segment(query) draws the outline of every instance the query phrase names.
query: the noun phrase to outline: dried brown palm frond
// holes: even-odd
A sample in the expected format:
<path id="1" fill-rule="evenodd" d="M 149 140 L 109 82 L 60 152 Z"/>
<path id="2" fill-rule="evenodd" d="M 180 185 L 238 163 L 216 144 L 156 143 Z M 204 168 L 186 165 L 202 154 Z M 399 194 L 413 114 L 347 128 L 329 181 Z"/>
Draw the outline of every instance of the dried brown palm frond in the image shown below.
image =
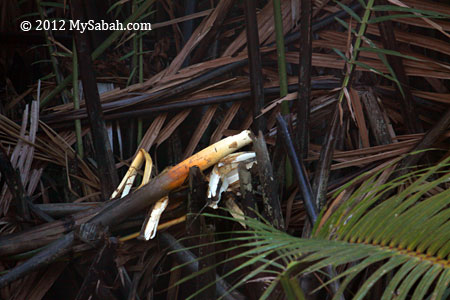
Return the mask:
<path id="1" fill-rule="evenodd" d="M 20 180 L 28 195 L 32 195 L 39 181 L 34 178 L 36 175 L 39 179 L 42 169 L 33 170 L 31 169 L 34 158 L 35 150 L 34 144 L 36 140 L 36 134 L 38 129 L 39 115 L 38 101 L 33 101 L 31 108 L 31 114 L 28 105 L 27 105 L 24 112 L 21 127 L 2 116 L 1 121 L 9 121 L 10 128 L 1 127 L 3 132 L 13 135 L 15 134 L 14 140 L 18 143 L 15 145 L 11 144 L 7 145 L 5 140 L 2 147 L 14 148 L 10 153 L 12 167 L 18 169 L 20 173 Z M 12 194 L 5 183 L 1 191 L 0 204 L 1 208 L 0 215 L 5 216 L 8 214 L 9 209 L 12 198 Z M 28 129 L 28 118 L 30 115 L 30 124 Z M 32 181 L 32 185 L 28 184 Z"/>
<path id="2" fill-rule="evenodd" d="M 312 4 L 313 35 L 312 54 L 310 106 L 310 129 L 309 151 L 304 159 L 306 174 L 311 178 L 317 168 L 326 128 L 336 109 L 339 113 L 336 149 L 330 156 L 330 178 L 326 193 L 327 199 L 332 199 L 332 192 L 367 171 L 366 176 L 353 183 L 330 204 L 324 220 L 330 217 L 338 207 L 347 201 L 359 184 L 425 141 L 429 147 L 448 149 L 449 128 L 438 121 L 449 106 L 450 44 L 446 35 L 450 29 L 448 19 L 396 18 L 397 11 L 388 12 L 396 42 L 395 49 L 385 49 L 382 30 L 376 24 L 368 23 L 350 84 L 342 90 L 340 82 L 347 69 L 350 56 L 345 59 L 333 50 L 349 55 L 357 37 L 333 18 L 333 14 L 343 9 L 335 1 L 315 0 Z M 141 147 L 153 155 L 159 174 L 164 174 L 164 167 L 189 158 L 198 149 L 249 127 L 254 121 L 251 106 L 246 31 L 241 1 L 220 0 L 214 8 L 204 0 L 197 7 L 208 8 L 189 16 L 179 16 L 183 6 L 180 2 L 165 0 L 153 8 L 160 9 L 155 28 L 145 37 L 142 82 L 126 86 L 129 59 L 117 60 L 130 50 L 128 43 L 135 33 L 127 32 L 105 59 L 95 62 L 98 81 L 119 82 L 119 87 L 99 95 L 105 119 L 111 120 L 110 135 L 118 159 L 117 168 L 126 166 Z M 0 115 L 0 137 L 2 145 L 12 153 L 16 149 L 23 149 L 22 170 L 27 171 L 26 161 L 31 165 L 24 183 L 42 210 L 58 220 L 33 227 L 16 235 L 2 237 L 0 252 L 6 255 L 37 249 L 75 229 L 103 210 L 104 204 L 97 202 L 98 180 L 91 165 L 89 128 L 83 123 L 82 135 L 88 150 L 85 160 L 80 160 L 72 149 L 76 139 L 72 130 L 74 119 L 87 119 L 86 105 L 82 100 L 79 111 L 72 103 L 48 106 L 40 112 L 34 142 L 26 141 L 33 130 L 20 132 L 27 122 L 13 122 L 37 87 L 32 85 L 30 90 L 15 94 L 6 105 L 5 116 Z M 146 244 L 131 239 L 142 223 L 142 216 L 134 216 L 109 229 L 123 239 L 117 246 L 107 238 L 101 241 L 109 245 L 94 250 L 82 242 L 73 246 L 76 261 L 64 269 L 64 263 L 29 276 L 9 287 L 15 290 L 13 297 L 42 297 L 58 277 L 77 272 L 84 275 L 99 268 L 92 260 L 112 266 L 129 297 L 164 293 L 156 288 L 175 282 L 184 275 L 173 271 L 167 274 L 161 271 L 176 265 L 175 259 L 169 263 L 155 241 Z M 278 75 L 272 0 L 256 11 L 262 63 L 261 69 L 266 107 L 260 112 L 268 121 L 266 139 L 273 166 L 283 168 L 284 162 L 276 152 L 283 151 L 277 138 L 276 115 L 283 100 L 292 104 L 298 99 L 298 72 L 303 45 L 295 41 L 299 33 L 300 1 L 281 1 L 281 12 L 287 52 L 289 94 L 284 98 L 279 98 L 280 80 Z M 289 232 L 299 236 L 308 220 L 298 189 L 281 184 L 272 186 L 278 193 Z M 438 130 L 432 140 L 424 133 L 409 130 L 409 123 L 400 104 L 399 86 L 411 93 L 412 102 L 417 112 L 415 119 L 425 130 Z M 188 209 L 182 203 L 195 195 L 189 188 L 183 188 L 169 204 L 162 218 L 164 225 L 181 219 Z M 401 5 L 448 15 L 449 7 L 447 3 L 425 0 L 382 1 L 391 5 Z M 43 178 L 55 165 L 69 186 L 70 203 L 64 203 L 67 196 L 56 192 Z M 196 29 L 182 46 L 181 21 L 190 20 L 199 15 Z M 401 59 L 404 78 L 392 81 L 393 76 L 387 57 Z M 170 227 L 169 232 L 179 238 L 192 230 L 188 222 Z M 137 142 L 132 134 L 134 118 L 143 119 L 142 141 Z M 0 220 L 2 235 L 16 230 L 14 218 Z M 287 116 L 291 130 L 296 130 L 302 119 L 297 118 L 296 105 L 292 105 L 291 114 Z M 42 84 L 42 97 L 51 94 L 56 89 L 52 79 Z M 343 16 L 349 27 L 358 30 L 360 23 L 355 17 Z M 11 269 L 22 256 L 9 263 L 0 263 L 0 270 Z M 388 180 L 394 170 L 390 169 L 380 176 L 379 185 Z M 151 3 L 150 1 L 119 1 L 126 8 L 134 3 Z M 430 154 L 431 161 L 439 160 L 444 152 Z M 231 251 L 216 258 L 223 260 L 237 253 Z M 235 282 L 248 274 L 248 270 L 240 270 Z M 342 103 L 336 106 L 339 91 L 345 93 Z M 259 188 L 255 187 L 253 198 L 260 200 Z M 225 264 L 222 274 L 237 265 Z M 182 290 L 168 292 L 169 296 L 182 295 Z M 228 196 L 239 204 L 239 197 L 232 193 Z M 122 150 L 129 142 L 131 150 L 124 154 Z M 63 67 L 63 73 L 70 76 L 71 68 Z M 273 173 L 283 182 L 282 171 Z M 322 20 L 329 22 L 325 27 L 319 26 Z M 69 185 L 81 184 L 81 190 Z M 109 286 L 101 282 L 99 290 Z M 232 231 L 230 224 L 220 224 Z M 42 285 L 41 292 L 32 285 Z M 341 1 L 349 5 L 358 1 Z M 9 298 L 9 294 L 1 294 L 0 298 Z M 438 194 L 439 190 L 433 189 L 428 192 Z M 252 181 L 259 182 L 254 173 Z M 30 290 L 19 290 L 20 285 Z M 185 64 L 189 57 L 192 64 Z"/>
<path id="3" fill-rule="evenodd" d="M 44 123 L 39 121 L 39 110 L 34 100 L 30 117 L 30 129 L 27 129 L 28 109 L 24 112 L 22 127 L 1 114 L 0 117 L 0 137 L 4 148 L 14 149 L 11 153 L 11 159 L 12 165 L 20 171 L 22 183 L 24 186 L 28 196 L 33 196 L 36 188 L 39 183 L 42 172 L 46 165 L 50 164 L 54 164 L 64 168 L 69 169 L 69 165 L 76 165 L 75 173 L 67 172 L 67 180 L 70 187 L 70 182 L 74 180 L 80 182 L 85 186 L 87 194 L 94 193 L 98 188 L 98 179 L 91 167 L 78 157 L 70 145 L 75 144 L 75 134 L 72 132 L 63 132 L 59 135 Z M 12 197 L 4 186 L 3 190 L 2 203 L 2 214 L 6 215 Z"/>

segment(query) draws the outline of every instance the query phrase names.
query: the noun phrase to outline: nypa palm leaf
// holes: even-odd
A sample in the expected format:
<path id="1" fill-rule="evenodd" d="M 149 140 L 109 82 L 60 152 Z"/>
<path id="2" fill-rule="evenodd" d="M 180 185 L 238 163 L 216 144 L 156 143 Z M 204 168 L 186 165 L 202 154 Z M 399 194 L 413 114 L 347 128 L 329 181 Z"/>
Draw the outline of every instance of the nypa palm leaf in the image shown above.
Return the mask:
<path id="1" fill-rule="evenodd" d="M 369 271 L 359 288 L 353 295 L 353 299 L 363 299 L 378 281 L 389 274 L 389 280 L 385 281 L 382 299 L 444 299 L 450 280 L 450 266 L 449 262 L 450 244 L 450 191 L 442 188 L 450 179 L 449 158 L 435 166 L 417 171 L 382 184 L 380 180 L 383 170 L 368 179 L 333 213 L 325 220 L 318 220 L 312 239 L 297 238 L 274 229 L 271 225 L 252 219 L 246 219 L 245 223 L 249 228 L 249 232 L 241 232 L 246 242 L 242 246 L 246 250 L 226 260 L 249 258 L 245 264 L 256 263 L 258 267 L 241 279 L 234 287 L 241 285 L 262 273 L 271 274 L 273 279 L 261 299 L 267 299 L 276 286 L 280 283 L 287 295 L 296 298 L 300 295 L 297 277 L 302 274 L 319 271 L 330 265 L 341 271 L 324 285 L 336 280 L 342 280 L 338 294 L 334 295 L 334 299 L 338 299 L 354 279 L 364 271 Z M 233 219 L 221 215 L 220 218 Z"/>

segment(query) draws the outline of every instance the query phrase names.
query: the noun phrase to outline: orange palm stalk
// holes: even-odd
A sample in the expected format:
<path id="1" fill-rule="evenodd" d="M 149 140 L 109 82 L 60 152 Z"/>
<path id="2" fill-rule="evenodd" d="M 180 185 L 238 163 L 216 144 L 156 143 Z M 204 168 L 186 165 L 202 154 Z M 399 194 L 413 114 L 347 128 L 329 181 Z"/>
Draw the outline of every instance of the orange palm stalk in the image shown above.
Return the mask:
<path id="1" fill-rule="evenodd" d="M 137 213 L 156 202 L 163 197 L 168 195 L 169 192 L 181 186 L 186 179 L 190 168 L 194 166 L 199 167 L 202 171 L 214 165 L 222 158 L 251 143 L 250 131 L 246 130 L 236 135 L 228 137 L 206 148 L 183 161 L 166 172 L 162 173 L 147 184 L 126 197 L 113 201 L 98 213 L 89 223 L 104 225 L 104 226 L 116 224 L 122 221 L 129 216 Z"/>

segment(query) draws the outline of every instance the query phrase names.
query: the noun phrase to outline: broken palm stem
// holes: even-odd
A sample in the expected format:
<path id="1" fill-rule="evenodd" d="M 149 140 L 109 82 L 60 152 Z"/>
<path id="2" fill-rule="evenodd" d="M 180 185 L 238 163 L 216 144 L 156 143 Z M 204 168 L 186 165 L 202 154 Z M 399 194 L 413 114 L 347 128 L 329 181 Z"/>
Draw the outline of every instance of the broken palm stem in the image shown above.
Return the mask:
<path id="1" fill-rule="evenodd" d="M 238 172 L 239 178 L 240 190 L 242 197 L 241 203 L 243 204 L 244 214 L 250 218 L 257 219 L 257 212 L 258 212 L 256 203 L 253 194 L 252 176 L 250 170 L 248 170 L 246 164 L 241 161 L 238 166 Z"/>
<path id="2" fill-rule="evenodd" d="M 298 87 L 297 110 L 297 129 L 296 140 L 298 148 L 298 153 L 302 153 L 302 158 L 306 158 L 308 154 L 309 140 L 310 106 L 311 82 L 312 50 L 312 4 L 310 0 L 301 0 L 301 18 L 300 29 L 301 37 L 300 35 L 299 76 Z"/>
<path id="3" fill-rule="evenodd" d="M 278 66 L 278 70 L 280 86 L 280 98 L 287 96 L 288 90 L 287 77 L 286 68 L 285 47 L 284 42 L 283 27 L 281 9 L 281 0 L 273 0 L 274 14 L 274 18 L 276 37 L 277 54 Z M 281 111 L 283 115 L 289 114 L 289 107 L 288 102 L 285 101 L 281 103 Z"/>
<path id="4" fill-rule="evenodd" d="M 238 152 L 228 155 L 222 159 L 216 164 L 211 172 L 209 177 L 208 194 L 208 198 L 209 206 L 214 209 L 218 209 L 218 204 L 221 198 L 221 194 L 231 188 L 238 184 L 240 178 L 238 174 L 238 167 L 239 163 L 244 162 L 247 168 L 250 169 L 256 161 L 256 154 L 253 152 Z"/>
<path id="5" fill-rule="evenodd" d="M 288 92 L 287 75 L 286 67 L 285 48 L 283 29 L 283 25 L 281 9 L 281 0 L 273 0 L 274 19 L 276 36 L 277 55 L 278 67 L 278 71 L 280 87 L 280 99 L 286 96 Z M 286 186 L 290 187 L 292 183 L 292 167 L 289 159 L 286 159 L 285 164 L 285 172 Z M 281 104 L 281 111 L 282 115 L 289 115 L 289 105 L 287 101 L 283 101 Z"/>
<path id="6" fill-rule="evenodd" d="M 63 255 L 68 253 L 74 241 L 74 233 L 72 232 L 68 234 L 55 241 L 43 250 L 22 264 L 9 271 L 8 273 L 0 277 L 0 288 L 1 288 L 33 271 L 34 271 L 52 262 Z"/>
<path id="7" fill-rule="evenodd" d="M 194 21 L 195 20 L 191 19 L 182 23 L 183 45 L 184 46 L 191 37 L 194 31 Z M 195 0 L 185 0 L 184 3 L 185 12 L 185 16 L 187 16 L 195 13 L 197 5 L 197 1 Z M 185 59 L 182 65 L 182 68 L 186 67 L 191 64 L 190 63 L 190 58 L 191 60 L 190 54 L 188 54 Z"/>
<path id="8" fill-rule="evenodd" d="M 101 106 L 99 94 L 96 83 L 96 79 L 90 48 L 90 41 L 87 33 L 82 34 L 78 31 L 74 31 L 74 35 L 81 79 L 83 85 L 83 89 L 85 100 L 95 152 L 95 157 L 97 164 L 100 183 L 100 187 L 102 195 L 105 200 L 111 195 L 118 183 L 118 177 L 114 162 L 114 158 L 109 140 L 107 134 L 106 127 Z M 85 16 L 83 12 L 83 1 L 79 0 L 71 0 L 71 11 L 73 20 L 85 20 Z"/>
<path id="9" fill-rule="evenodd" d="M 135 52 L 133 56 L 133 60 L 136 60 L 133 64 L 135 68 L 139 69 L 138 70 L 138 82 L 143 84 L 144 80 L 143 71 L 144 67 L 143 60 L 143 35 L 141 34 L 137 37 L 138 32 L 135 32 L 135 36 L 133 38 L 133 44 L 134 50 Z M 137 144 L 138 146 L 141 142 L 143 137 L 143 120 L 142 118 L 138 118 L 137 129 Z M 134 1 L 133 5 L 136 10 L 137 5 L 137 1 Z"/>
<path id="10" fill-rule="evenodd" d="M 180 163 L 166 172 L 161 174 L 144 186 L 133 193 L 128 195 L 123 198 L 115 200 L 108 204 L 98 212 L 95 208 L 91 214 L 96 215 L 88 221 L 86 225 L 93 227 L 98 227 L 114 225 L 139 212 L 157 201 L 168 194 L 172 190 L 182 185 L 188 175 L 190 167 L 197 166 L 202 170 L 206 169 L 217 163 L 221 158 L 251 143 L 250 131 L 246 130 L 237 135 L 231 136 L 220 141 L 208 147 Z M 74 242 L 74 230 L 53 242 L 36 255 L 21 265 L 16 267 L 0 278 L 0 288 L 26 275 L 30 272 L 49 264 L 66 253 L 71 249 Z M 57 223 L 62 221 L 54 221 Z"/>
<path id="11" fill-rule="evenodd" d="M 188 100 L 170 103 L 155 104 L 152 107 L 144 108 L 137 110 L 118 112 L 108 112 L 112 107 L 107 103 L 103 104 L 102 108 L 105 112 L 105 119 L 109 120 L 123 118 L 133 118 L 147 115 L 153 113 L 177 110 L 209 105 L 219 104 L 227 102 L 241 101 L 251 95 L 251 91 L 245 91 L 222 95 L 214 96 L 198 99 Z M 74 112 L 69 114 L 65 114 L 53 113 L 46 115 L 41 118 L 45 123 L 52 124 L 64 122 L 77 119 L 86 119 L 87 115 L 85 108 L 81 108 L 78 112 Z M 320 80 L 316 81 L 312 81 L 312 89 L 333 89 L 340 86 L 339 82 L 327 80 Z M 264 95 L 274 95 L 279 94 L 279 87 L 272 87 L 270 88 L 264 88 Z M 132 102 L 127 102 L 126 106 L 140 101 L 149 96 L 145 95 L 143 96 L 138 96 L 128 99 Z M 288 91 L 292 93 L 298 90 L 298 84 L 288 85 Z"/>
<path id="12" fill-rule="evenodd" d="M 237 135 L 231 136 L 220 141 L 208 147 L 163 173 L 132 194 L 115 201 L 106 207 L 96 216 L 90 222 L 95 224 L 108 225 L 119 223 L 127 217 L 139 212 L 146 207 L 154 203 L 166 195 L 172 190 L 182 185 L 188 175 L 189 167 L 198 166 L 202 171 L 217 163 L 223 157 L 251 143 L 250 131 L 246 130 Z"/>
<path id="13" fill-rule="evenodd" d="M 111 225 L 120 222 L 125 218 L 139 212 L 146 207 L 154 203 L 165 196 L 172 190 L 182 185 L 189 173 L 189 167 L 198 166 L 202 171 L 214 165 L 223 157 L 251 143 L 250 131 L 246 130 L 238 134 L 224 139 L 206 148 L 163 173 L 135 192 L 134 193 L 112 203 L 104 209 L 90 221 L 96 224 Z"/>
<path id="14" fill-rule="evenodd" d="M 262 65 L 261 58 L 259 37 L 256 13 L 256 0 L 248 0 L 244 2 L 244 6 L 246 30 L 249 70 L 251 90 L 251 96 L 253 103 L 253 114 L 254 118 L 253 125 L 254 132 L 265 131 L 265 121 L 264 117 L 257 117 L 261 112 L 261 110 L 264 106 L 264 90 L 262 72 Z"/>
<path id="15" fill-rule="evenodd" d="M 284 221 L 277 187 L 266 143 L 263 135 L 261 131 L 259 131 L 258 137 L 255 136 L 253 146 L 256 154 L 257 164 L 256 164 L 262 189 L 265 217 L 274 227 L 280 230 L 284 230 Z"/>
<path id="16" fill-rule="evenodd" d="M 78 58 L 76 48 L 75 39 L 73 39 L 73 45 L 72 58 L 73 66 L 72 64 L 73 70 L 73 77 L 72 81 L 73 89 L 73 97 L 74 109 L 76 110 L 80 109 L 79 89 L 78 78 Z M 77 144 L 77 152 L 80 158 L 83 158 L 84 154 L 82 135 L 81 119 L 75 119 L 75 129 Z"/>
<path id="17" fill-rule="evenodd" d="M 132 194 L 123 198 L 104 203 L 91 204 L 90 208 L 82 210 L 75 208 L 75 213 L 62 220 L 58 220 L 54 222 L 36 226 L 26 232 L 0 236 L 0 256 L 12 255 L 42 247 L 46 245 L 82 224 L 86 222 L 96 215 L 100 215 L 106 206 L 119 205 L 115 202 L 122 202 L 134 197 L 138 191 L 141 197 L 146 197 L 154 200 L 142 200 L 149 206 L 163 197 L 157 198 L 152 196 L 153 190 L 156 185 L 153 181 L 162 176 L 166 178 L 167 172 L 160 175 L 151 182 Z M 205 160 L 211 159 L 210 162 L 205 161 L 201 169 L 203 170 L 216 163 L 224 156 L 250 143 L 249 131 L 245 131 L 236 136 L 229 137 L 209 147 L 184 161 L 175 168 L 182 166 L 186 167 L 185 175 L 186 177 L 189 167 L 198 164 L 199 156 L 203 156 Z M 219 149 L 226 148 L 222 156 L 213 149 L 221 150 Z M 157 192 L 160 194 L 166 194 L 166 192 Z M 152 186 L 152 188 L 147 189 L 147 186 Z M 139 190 L 145 189 L 145 193 Z M 209 152 L 209 156 L 204 154 Z"/>
<path id="18" fill-rule="evenodd" d="M 318 214 L 318 209 L 314 201 L 310 184 L 309 180 L 303 165 L 297 156 L 294 145 L 290 136 L 287 125 L 283 117 L 279 114 L 277 114 L 278 127 L 283 138 L 288 155 L 290 159 L 298 181 L 298 184 L 302 193 L 304 206 L 305 207 L 310 221 L 313 226 L 316 221 Z"/>

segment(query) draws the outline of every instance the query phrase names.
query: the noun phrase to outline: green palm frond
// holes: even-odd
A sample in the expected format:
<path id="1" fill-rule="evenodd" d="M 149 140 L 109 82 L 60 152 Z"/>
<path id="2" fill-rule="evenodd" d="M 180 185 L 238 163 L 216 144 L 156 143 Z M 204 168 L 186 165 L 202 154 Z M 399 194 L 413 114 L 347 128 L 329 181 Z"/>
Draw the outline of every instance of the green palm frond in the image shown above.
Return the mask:
<path id="1" fill-rule="evenodd" d="M 343 9 L 354 19 L 360 24 L 358 32 L 352 31 L 356 38 L 352 46 L 353 49 L 350 54 L 350 58 L 343 57 L 347 61 L 348 67 L 346 73 L 342 82 L 342 88 L 339 94 L 338 99 L 339 103 L 343 101 L 345 95 L 345 91 L 349 85 L 350 81 L 351 75 L 356 64 L 357 60 L 366 30 L 370 17 L 372 13 L 372 9 L 375 0 L 368 0 L 366 5 L 365 1 L 360 1 L 364 9 L 362 16 L 363 17 L 359 17 L 358 14 L 349 7 L 344 4 L 340 2 L 335 0 L 336 3 Z M 351 30 L 351 26 L 347 26 L 348 29 Z M 338 49 L 332 49 L 335 51 Z M 343 22 L 342 20 L 339 21 Z"/>
<path id="2" fill-rule="evenodd" d="M 330 279 L 323 286 L 337 280 L 341 280 L 340 289 L 333 299 L 338 299 L 352 281 L 363 271 L 370 270 L 371 273 L 360 286 L 353 299 L 364 299 L 376 282 L 390 274 L 381 300 L 392 299 L 443 299 L 450 282 L 450 190 L 441 187 L 450 181 L 449 158 L 434 166 L 419 170 L 385 183 L 380 178 L 387 169 L 382 170 L 363 182 L 341 206 L 325 220 L 318 220 L 312 239 L 298 238 L 277 230 L 269 224 L 253 219 L 246 218 L 245 223 L 250 230 L 239 232 L 240 237 L 233 240 L 244 243 L 231 248 L 242 248 L 242 252 L 226 260 L 247 258 L 246 262 L 223 276 L 228 276 L 245 267 L 256 263 L 257 268 L 250 272 L 232 288 L 236 288 L 263 273 L 273 276 L 273 280 L 263 294 L 262 299 L 270 299 L 271 292 L 279 285 L 283 288 L 289 299 L 300 299 L 304 297 L 297 279 L 300 275 L 312 272 L 318 272 L 330 265 L 340 271 L 336 277 Z M 361 178 L 357 178 L 337 192 L 341 192 Z M 235 220 L 231 217 L 208 215 L 218 218 Z M 179 282 L 181 283 L 198 275 L 193 274 Z"/>
<path id="3" fill-rule="evenodd" d="M 398 86 L 400 92 L 404 97 L 404 92 L 402 86 L 387 59 L 385 55 L 389 55 L 417 61 L 421 61 L 421 59 L 395 51 L 379 48 L 365 35 L 365 31 L 368 25 L 388 21 L 393 21 L 404 18 L 448 19 L 450 15 L 438 12 L 405 7 L 401 7 L 396 5 L 375 5 L 375 0 L 368 0 L 367 3 L 362 0 L 359 1 L 364 10 L 361 18 L 352 8 L 336 0 L 334 1 L 344 10 L 360 25 L 357 33 L 348 23 L 343 20 L 336 17 L 336 21 L 342 25 L 346 30 L 350 30 L 355 39 L 352 52 L 349 58 L 335 47 L 333 50 L 346 61 L 350 68 L 343 80 L 343 88 L 338 98 L 340 102 L 344 99 L 344 89 L 350 84 L 349 80 L 352 69 L 356 66 L 369 70 L 392 81 Z M 357 60 L 360 51 L 367 51 L 376 53 L 379 58 L 388 71 L 389 75 Z M 378 17 L 373 16 L 375 11 L 392 13 L 387 15 Z M 367 43 L 369 47 L 363 47 L 362 42 Z"/>

